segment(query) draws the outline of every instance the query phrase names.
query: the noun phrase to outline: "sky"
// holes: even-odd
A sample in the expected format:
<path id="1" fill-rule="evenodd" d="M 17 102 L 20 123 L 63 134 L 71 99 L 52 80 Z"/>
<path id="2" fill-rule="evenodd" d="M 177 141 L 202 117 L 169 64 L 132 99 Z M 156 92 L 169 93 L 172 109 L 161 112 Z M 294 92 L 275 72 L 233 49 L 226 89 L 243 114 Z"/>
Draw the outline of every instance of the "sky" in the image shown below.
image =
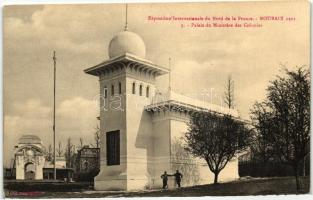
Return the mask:
<path id="1" fill-rule="evenodd" d="M 297 2 L 220 3 L 150 4 L 129 4 L 128 9 L 128 18 L 129 30 L 138 33 L 146 43 L 147 59 L 163 67 L 169 67 L 168 59 L 171 58 L 171 88 L 176 92 L 196 98 L 214 93 L 213 103 L 218 103 L 224 94 L 227 77 L 231 75 L 235 85 L 235 106 L 243 118 L 249 118 L 249 112 L 254 102 L 265 99 L 267 85 L 280 73 L 282 64 L 290 69 L 304 65 L 310 66 L 309 17 L 309 4 L 303 1 Z M 70 137 L 77 146 L 82 137 L 85 144 L 94 143 L 94 135 L 99 109 L 94 99 L 99 91 L 98 77 L 85 74 L 83 70 L 108 59 L 108 45 L 113 36 L 125 27 L 125 4 L 100 4 L 98 5 L 48 5 L 8 6 L 4 8 L 4 52 L 3 59 L 4 91 L 4 165 L 9 167 L 18 138 L 25 134 L 39 135 L 45 146 L 52 144 L 53 90 L 53 69 L 52 54 L 55 49 L 57 56 L 56 113 L 56 124 L 57 142 L 61 141 L 65 147 L 66 138 Z M 283 15 L 297 18 L 292 22 L 278 22 L 268 21 L 262 22 L 262 28 L 201 28 L 181 27 L 181 22 L 173 21 L 149 21 L 147 16 L 236 16 L 251 17 Z M 168 75 L 158 78 L 158 87 L 163 89 L 168 87 Z"/>

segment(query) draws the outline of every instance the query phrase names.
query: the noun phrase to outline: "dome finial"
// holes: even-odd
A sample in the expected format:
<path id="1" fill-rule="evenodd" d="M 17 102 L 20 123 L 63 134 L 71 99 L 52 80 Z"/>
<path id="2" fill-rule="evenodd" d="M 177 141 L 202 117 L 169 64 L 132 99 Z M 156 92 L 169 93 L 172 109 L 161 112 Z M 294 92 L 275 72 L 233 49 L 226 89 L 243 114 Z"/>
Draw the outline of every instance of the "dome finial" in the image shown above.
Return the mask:
<path id="1" fill-rule="evenodd" d="M 128 18 L 128 12 L 127 14 L 128 8 L 128 4 L 126 4 L 126 8 L 125 19 L 125 26 L 124 30 L 127 31 L 128 29 L 128 20 L 127 22 Z"/>

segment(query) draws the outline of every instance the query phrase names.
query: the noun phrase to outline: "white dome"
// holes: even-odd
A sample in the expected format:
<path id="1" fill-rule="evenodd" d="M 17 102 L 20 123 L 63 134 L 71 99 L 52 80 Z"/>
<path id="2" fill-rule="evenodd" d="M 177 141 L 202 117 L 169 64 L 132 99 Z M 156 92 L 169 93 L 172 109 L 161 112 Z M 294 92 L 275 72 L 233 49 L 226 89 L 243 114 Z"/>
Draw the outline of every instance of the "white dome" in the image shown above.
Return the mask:
<path id="1" fill-rule="evenodd" d="M 137 34 L 133 32 L 127 31 L 123 31 L 116 34 L 110 42 L 109 47 L 108 53 L 109 51 L 109 57 L 112 58 L 123 55 L 123 54 L 128 53 L 135 55 L 142 58 L 145 58 L 146 50 L 144 42 L 141 37 Z"/>

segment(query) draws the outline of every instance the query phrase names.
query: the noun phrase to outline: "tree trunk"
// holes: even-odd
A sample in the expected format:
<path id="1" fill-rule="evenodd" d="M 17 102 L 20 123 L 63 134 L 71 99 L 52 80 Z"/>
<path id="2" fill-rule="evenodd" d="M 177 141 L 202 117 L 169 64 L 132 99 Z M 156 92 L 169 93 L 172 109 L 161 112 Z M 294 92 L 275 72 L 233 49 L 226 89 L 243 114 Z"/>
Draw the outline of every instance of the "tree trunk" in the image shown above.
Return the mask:
<path id="1" fill-rule="evenodd" d="M 297 193 L 301 192 L 300 191 L 300 187 L 301 189 L 300 184 L 299 176 L 297 173 L 296 175 L 296 185 Z"/>
<path id="2" fill-rule="evenodd" d="M 294 166 L 294 170 L 296 182 L 296 189 L 297 193 L 299 193 L 301 188 L 300 184 L 299 173 L 299 167 L 297 162 Z"/>
<path id="3" fill-rule="evenodd" d="M 219 172 L 215 172 L 214 175 L 214 184 L 217 184 L 218 182 L 218 178 Z"/>
<path id="4" fill-rule="evenodd" d="M 303 160 L 303 173 L 302 174 L 304 178 L 306 175 L 306 168 L 305 164 L 306 166 L 305 159 L 307 157 L 304 157 Z"/>

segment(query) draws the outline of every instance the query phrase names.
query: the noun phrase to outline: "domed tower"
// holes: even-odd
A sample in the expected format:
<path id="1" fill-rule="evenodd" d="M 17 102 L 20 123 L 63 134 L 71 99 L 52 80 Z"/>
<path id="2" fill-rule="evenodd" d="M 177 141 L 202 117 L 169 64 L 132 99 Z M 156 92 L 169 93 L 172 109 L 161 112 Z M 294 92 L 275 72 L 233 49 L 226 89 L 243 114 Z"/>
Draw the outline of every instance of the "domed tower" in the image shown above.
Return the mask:
<path id="1" fill-rule="evenodd" d="M 95 190 L 120 190 L 143 189 L 149 184 L 152 167 L 149 164 L 149 158 L 153 153 L 151 116 L 144 109 L 145 106 L 150 104 L 155 92 L 155 80 L 157 76 L 168 73 L 168 69 L 155 65 L 150 61 L 145 59 L 146 49 L 143 39 L 137 34 L 127 30 L 127 25 L 125 30 L 116 34 L 110 42 L 108 50 L 109 60 L 103 62 L 84 71 L 88 74 L 98 76 L 100 85 L 100 129 L 101 133 L 100 158 L 100 172 L 95 178 Z"/>

